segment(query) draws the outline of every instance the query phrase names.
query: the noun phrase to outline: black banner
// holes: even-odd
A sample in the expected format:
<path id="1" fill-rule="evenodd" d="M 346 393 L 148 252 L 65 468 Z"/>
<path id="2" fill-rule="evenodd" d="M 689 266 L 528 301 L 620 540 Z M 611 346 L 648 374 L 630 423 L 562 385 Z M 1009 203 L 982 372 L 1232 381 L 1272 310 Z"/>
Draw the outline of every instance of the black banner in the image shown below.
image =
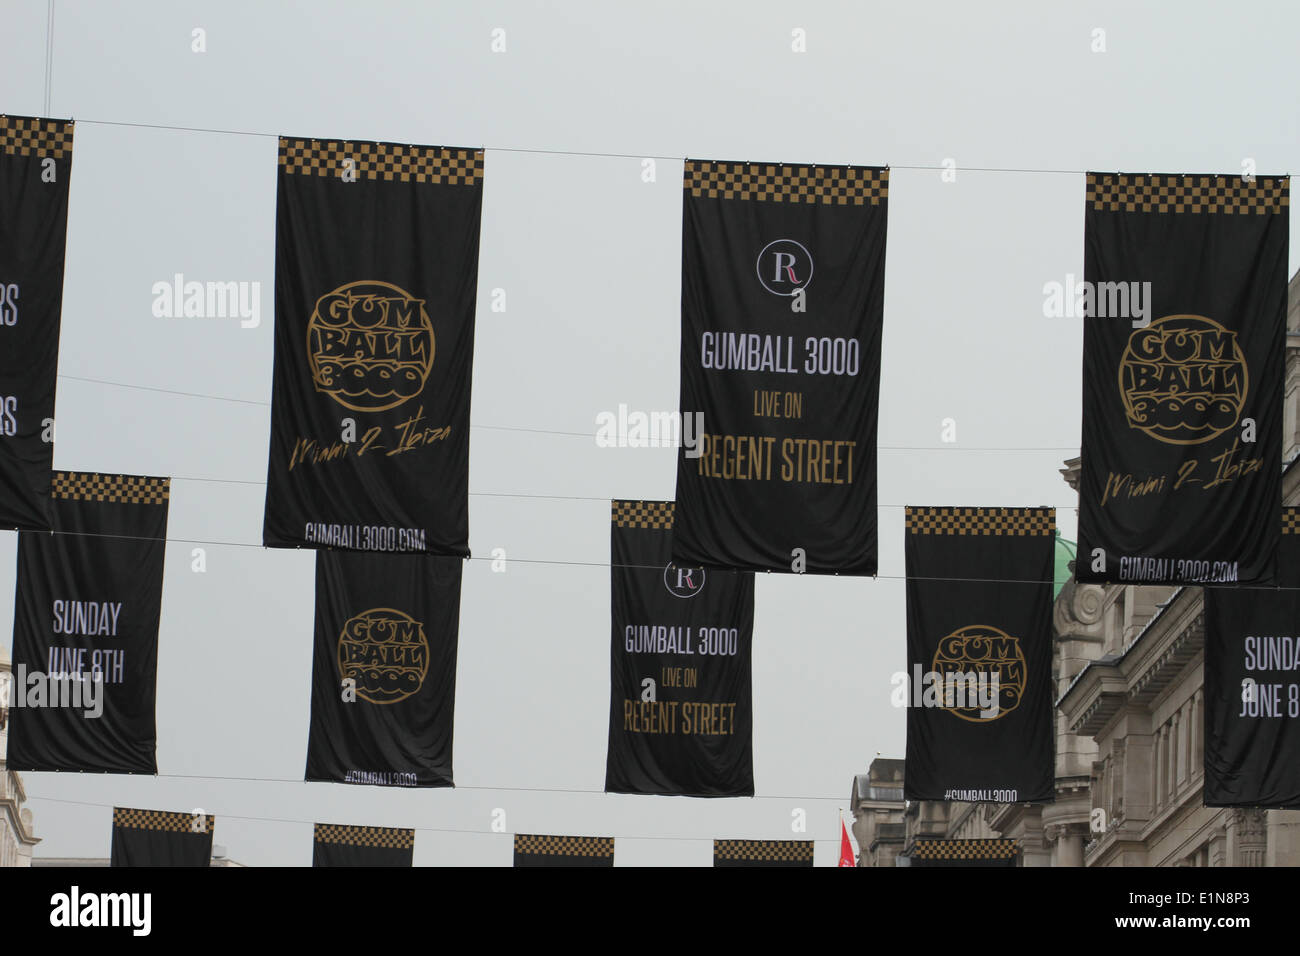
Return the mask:
<path id="1" fill-rule="evenodd" d="M 413 859 L 414 829 L 321 824 L 314 825 L 313 867 L 411 867 Z"/>
<path id="2" fill-rule="evenodd" d="M 905 545 L 908 672 L 895 682 L 893 704 L 907 707 L 905 795 L 906 799 L 1006 803 L 1054 801 L 1054 751 L 1052 661 L 1052 613 L 1055 512 L 1049 508 L 910 508 L 905 509 L 906 541 Z"/>
<path id="3" fill-rule="evenodd" d="M 1300 508 L 1284 507 L 1278 553 L 1278 588 L 1205 587 L 1204 728 L 1204 804 L 1209 807 L 1256 807 L 1274 809 L 1300 809 Z"/>
<path id="4" fill-rule="evenodd" d="M 381 555 L 318 551 L 312 705 L 305 780 L 388 786 L 452 787 L 453 727 L 462 559 L 417 555 Z"/>
<path id="5" fill-rule="evenodd" d="M 605 790 L 609 792 L 710 797 L 753 795 L 751 660 L 754 607 L 753 573 L 680 568 L 670 560 L 674 509 L 672 501 L 612 501 L 611 544 L 611 702 Z"/>
<path id="6" fill-rule="evenodd" d="M 916 841 L 907 857 L 910 867 L 971 867 L 1013 867 L 1017 865 L 1019 850 L 1017 841 L 1010 839 L 922 839 Z"/>
<path id="7" fill-rule="evenodd" d="M 714 867 L 813 867 L 814 841 L 756 840 L 714 840 Z"/>
<path id="8" fill-rule="evenodd" d="M 0 529 L 50 529 L 49 477 L 53 466 L 54 413 L 73 134 L 72 122 L 0 115 Z"/>
<path id="9" fill-rule="evenodd" d="M 1269 581 L 1281 506 L 1280 468 L 1286 316 L 1289 179 L 1260 177 L 1249 182 L 1234 176 L 1168 176 L 1088 174 L 1084 285 L 1072 291 L 1074 311 L 1084 317 L 1082 453 L 1077 579 L 1089 582 L 1156 583 L 1230 583 Z"/>
<path id="10" fill-rule="evenodd" d="M 162 595 L 170 478 L 56 472 L 51 485 L 54 533 L 25 531 L 19 535 L 13 645 L 14 680 L 12 690 L 8 763 L 13 770 L 156 774 L 155 694 L 158 634 Z"/>
<path id="11" fill-rule="evenodd" d="M 871 575 L 877 570 L 877 497 L 876 450 L 889 170 L 866 167 L 808 167 L 686 161 L 684 183 L 681 369 L 682 448 L 678 465 L 672 557 L 686 567 Z"/>
<path id="12" fill-rule="evenodd" d="M 612 867 L 614 862 L 614 838 L 515 834 L 514 842 L 514 867 Z"/>
<path id="13" fill-rule="evenodd" d="M 468 464 L 471 380 L 483 172 L 482 151 L 281 138 L 279 155 L 275 311 L 276 340 L 268 481 L 263 538 L 266 546 L 468 555 Z"/>
<path id="14" fill-rule="evenodd" d="M 208 814 L 171 812 L 115 807 L 113 811 L 113 825 L 110 867 L 208 867 L 211 860 L 215 818 Z"/>

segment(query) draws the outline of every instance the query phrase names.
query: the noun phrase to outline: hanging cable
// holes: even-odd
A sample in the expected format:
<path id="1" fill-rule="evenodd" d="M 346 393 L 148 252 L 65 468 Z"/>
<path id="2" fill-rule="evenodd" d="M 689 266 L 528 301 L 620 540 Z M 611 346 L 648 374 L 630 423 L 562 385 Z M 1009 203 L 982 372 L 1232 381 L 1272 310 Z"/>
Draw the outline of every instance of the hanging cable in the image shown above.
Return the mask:
<path id="1" fill-rule="evenodd" d="M 489 146 L 478 147 L 490 152 L 612 159 L 652 159 L 670 162 L 684 162 L 688 157 L 647 153 L 571 150 L 553 148 Z M 279 139 L 283 134 L 236 129 L 122 121 L 81 119 L 74 122 L 90 125 L 186 132 Z M 1089 170 L 986 166 L 964 166 L 959 169 L 964 172 L 1010 173 L 1014 174 L 1085 175 Z M 929 164 L 888 164 L 889 169 L 945 172 L 950 168 L 940 163 Z M 354 140 L 338 137 L 318 137 L 347 143 Z"/>
<path id="2" fill-rule="evenodd" d="M 270 408 L 270 402 L 178 390 L 69 375 L 59 374 L 58 378 L 73 381 L 197 398 L 259 406 Z M 952 445 L 923 446 L 877 445 L 877 450 L 900 451 L 956 451 L 1037 452 L 1078 452 L 1077 446 L 962 446 Z M 470 423 L 471 429 L 495 430 L 580 437 L 592 440 L 596 439 L 596 431 L 583 432 L 536 428 L 523 426 L 477 424 Z M 668 442 L 654 447 L 679 447 Z"/>

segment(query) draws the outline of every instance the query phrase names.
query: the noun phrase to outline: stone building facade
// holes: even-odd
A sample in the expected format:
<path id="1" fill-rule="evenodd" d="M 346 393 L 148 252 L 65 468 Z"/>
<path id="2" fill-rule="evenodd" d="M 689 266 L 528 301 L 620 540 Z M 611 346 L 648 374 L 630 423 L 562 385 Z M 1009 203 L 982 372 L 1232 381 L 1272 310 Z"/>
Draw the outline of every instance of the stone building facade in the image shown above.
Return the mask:
<path id="1" fill-rule="evenodd" d="M 1049 805 L 903 804 L 901 797 L 888 807 L 856 798 L 862 786 L 855 780 L 855 835 L 863 815 L 894 814 L 905 830 L 893 855 L 868 853 L 863 837 L 880 831 L 862 828 L 862 865 L 891 865 L 920 838 L 1013 838 L 1019 842 L 1021 866 L 1300 866 L 1300 811 L 1210 808 L 1202 806 L 1204 713 L 1203 681 L 1205 627 L 1202 588 L 1080 584 L 1071 577 L 1058 595 L 1053 608 L 1056 745 L 1056 801 Z M 1300 275 L 1289 281 L 1283 446 L 1283 503 L 1300 506 Z M 1080 459 L 1067 460 L 1061 474 L 1072 489 L 1078 490 Z M 902 761 L 895 762 L 901 791 Z"/>
<path id="2" fill-rule="evenodd" d="M 878 758 L 871 763 L 867 774 L 856 776 L 850 800 L 850 811 L 854 820 L 852 831 L 859 848 L 858 867 L 886 867 L 894 865 L 905 844 L 903 785 L 904 761 L 899 759 Z"/>
<path id="3" fill-rule="evenodd" d="M 31 810 L 23 806 L 26 796 L 22 778 L 7 767 L 6 759 L 7 749 L 8 708 L 12 677 L 7 649 L 0 642 L 0 866 L 31 866 L 33 846 L 40 841 L 34 835 Z"/>
<path id="4" fill-rule="evenodd" d="M 1060 595 L 1056 609 L 1058 657 L 1061 646 L 1093 649 L 1093 657 L 1061 662 L 1060 680 L 1063 684 L 1057 704 L 1058 740 L 1073 741 L 1081 754 L 1094 748 L 1083 819 L 1072 813 L 1069 829 L 1057 837 L 1084 838 L 1084 866 L 1247 866 L 1300 864 L 1300 811 L 1212 808 L 1202 806 L 1205 701 L 1203 695 L 1205 626 L 1202 588 L 1074 584 Z M 1283 501 L 1300 505 L 1300 471 L 1293 456 L 1284 473 Z M 1078 460 L 1065 468 L 1067 481 L 1078 482 Z"/>

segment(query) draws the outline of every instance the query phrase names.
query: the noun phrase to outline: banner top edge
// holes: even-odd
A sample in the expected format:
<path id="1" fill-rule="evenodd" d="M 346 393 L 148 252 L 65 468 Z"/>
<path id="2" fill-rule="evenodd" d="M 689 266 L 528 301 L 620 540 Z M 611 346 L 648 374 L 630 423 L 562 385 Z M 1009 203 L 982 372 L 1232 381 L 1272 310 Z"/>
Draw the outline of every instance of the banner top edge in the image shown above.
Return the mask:
<path id="1" fill-rule="evenodd" d="M 7 156 L 49 158 L 60 160 L 67 159 L 71 154 L 75 133 L 73 121 L 50 118 L 0 114 L 0 152 Z"/>
<path id="2" fill-rule="evenodd" d="M 1167 179 L 1243 179 L 1241 172 L 1185 172 L 1177 173 L 1121 171 L 1117 170 L 1086 170 L 1083 174 L 1087 177 L 1122 177 L 1138 179 L 1152 178 Z M 1288 180 L 1292 177 L 1288 174 L 1262 174 L 1256 173 L 1252 180 L 1269 179 Z"/>
<path id="3" fill-rule="evenodd" d="M 912 856 L 918 859 L 960 860 L 1009 859 L 1014 858 L 1020 851 L 1018 840 L 1006 838 L 949 839 L 939 838 L 919 838 L 913 843 Z"/>
<path id="4" fill-rule="evenodd" d="M 74 469 L 57 469 L 52 472 L 52 476 L 69 478 L 76 477 L 91 477 L 107 479 L 122 479 L 168 483 L 172 480 L 170 476 L 134 474 L 128 473 L 118 473 L 89 471 Z"/>
<path id="5" fill-rule="evenodd" d="M 807 164 L 737 163 L 685 160 L 683 170 L 683 191 L 692 198 L 840 206 L 881 206 L 887 202 L 889 187 L 889 169 L 885 167 L 861 167 Z"/>
<path id="6" fill-rule="evenodd" d="M 313 840 L 317 843 L 357 846 L 392 849 L 413 849 L 415 828 L 395 828 L 359 825 L 326 824 L 317 822 L 313 826 Z"/>
<path id="7" fill-rule="evenodd" d="M 1282 513 L 1282 534 L 1287 535 L 1296 535 L 1300 534 L 1300 506 L 1283 506 Z"/>
<path id="8" fill-rule="evenodd" d="M 68 118 L 5 113 L 0 111 L 0 120 L 10 119 L 15 120 L 31 120 L 49 123 L 57 123 L 65 125 L 75 125 L 75 120 Z"/>
<path id="9" fill-rule="evenodd" d="M 650 530 L 672 530 L 675 516 L 675 501 L 623 500 L 613 499 L 611 503 L 611 522 L 616 526 L 622 528 L 636 528 Z"/>
<path id="10" fill-rule="evenodd" d="M 1252 176 L 1248 178 L 1240 174 L 1143 174 L 1087 172 L 1085 176 L 1085 200 L 1089 211 L 1114 213 L 1278 215 L 1287 212 L 1289 205 L 1289 176 Z"/>
<path id="11" fill-rule="evenodd" d="M 816 162 L 782 162 L 764 161 L 711 159 L 696 157 L 684 157 L 683 164 L 752 167 L 771 167 L 789 169 L 807 168 L 828 170 L 833 169 L 863 171 L 882 171 L 887 172 L 892 168 L 888 165 L 828 163 Z"/>
<path id="12" fill-rule="evenodd" d="M 614 853 L 615 837 L 572 836 L 516 833 L 514 837 L 513 846 L 515 852 L 529 855 L 613 857 Z"/>
<path id="13" fill-rule="evenodd" d="M 486 152 L 486 146 L 465 146 L 425 144 L 386 140 L 372 140 L 332 136 L 307 136 L 284 134 L 277 134 L 277 140 L 280 148 L 291 142 L 308 143 L 315 145 L 334 144 L 352 147 L 371 146 L 378 146 L 408 149 L 459 152 L 469 152 L 480 156 Z"/>
<path id="14" fill-rule="evenodd" d="M 280 136 L 278 140 L 277 166 L 284 175 L 295 174 L 353 182 L 362 179 L 369 181 L 397 182 L 409 184 L 481 187 L 484 176 L 484 152 L 482 148 L 415 145 L 374 141 L 356 141 L 337 138 L 323 140 Z"/>
<path id="15" fill-rule="evenodd" d="M 1056 509 L 1052 507 L 955 507 L 905 506 L 905 532 L 914 535 L 969 535 L 1050 536 L 1056 533 Z"/>
<path id="16" fill-rule="evenodd" d="M 1013 513 L 1049 513 L 1054 514 L 1056 509 L 1052 506 L 904 506 L 906 514 L 945 513 L 971 513 L 979 515 L 993 515 Z"/>
<path id="17" fill-rule="evenodd" d="M 204 834 L 212 834 L 215 826 L 215 815 L 206 813 L 175 811 L 165 811 L 113 806 L 113 823 L 115 827 L 173 832 Z M 194 829 L 194 823 L 201 818 L 200 829 Z"/>
<path id="18" fill-rule="evenodd" d="M 66 471 L 54 471 L 51 477 L 50 496 L 56 499 L 85 500 L 105 503 L 158 505 L 166 503 L 170 496 L 170 477 L 162 477 Z"/>
<path id="19" fill-rule="evenodd" d="M 805 861 L 809 863 L 813 862 L 815 842 L 811 840 L 771 840 L 715 839 L 713 843 L 714 859 L 762 862 L 794 862 Z"/>

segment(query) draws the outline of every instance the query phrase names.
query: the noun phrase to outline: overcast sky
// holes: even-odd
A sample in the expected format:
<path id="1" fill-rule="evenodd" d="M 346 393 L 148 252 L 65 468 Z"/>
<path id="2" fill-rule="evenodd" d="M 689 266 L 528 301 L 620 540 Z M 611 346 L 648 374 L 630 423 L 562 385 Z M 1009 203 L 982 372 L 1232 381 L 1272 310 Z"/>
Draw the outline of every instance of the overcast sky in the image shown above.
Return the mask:
<path id="1" fill-rule="evenodd" d="M 905 667 L 902 505 L 1055 506 L 1065 536 L 1074 538 L 1076 498 L 1057 471 L 1079 446 L 1081 322 L 1042 317 L 1043 284 L 1083 272 L 1084 171 L 1240 173 L 1246 156 L 1266 175 L 1300 168 L 1299 7 L 1291 3 L 1061 4 L 678 2 L 489 3 L 56 0 L 49 109 L 45 105 L 47 0 L 3 0 L 0 111 L 76 119 L 54 453 L 56 469 L 173 476 L 158 668 L 158 778 L 26 773 L 41 856 L 108 856 L 113 805 L 216 813 L 216 842 L 243 864 L 309 865 L 312 821 L 417 828 L 416 864 L 508 865 L 513 832 L 615 836 L 617 864 L 708 865 L 712 838 L 817 839 L 817 865 L 832 865 L 852 780 L 876 756 L 904 755 L 904 712 L 889 706 L 890 674 Z M 880 579 L 759 576 L 753 654 L 755 799 L 712 800 L 603 795 L 609 671 L 609 498 L 673 498 L 674 450 L 597 448 L 595 416 L 619 408 L 677 410 L 682 158 L 891 165 L 880 422 Z M 313 553 L 260 548 L 271 390 L 276 134 L 487 148 L 470 459 L 470 548 L 462 599 L 455 738 L 455 792 L 301 783 L 307 741 L 313 624 Z M 196 281 L 260 281 L 262 321 L 155 318 L 150 287 L 179 273 Z M 0 635 L 11 634 L 16 534 L 0 531 Z M 486 558 L 499 546 L 512 558 L 596 564 L 515 563 L 495 574 Z M 207 572 L 191 572 L 193 542 L 208 542 Z M 83 379 L 224 397 L 226 401 L 87 382 Z M 643 183 L 641 157 L 659 157 L 656 183 Z M 956 419 L 957 444 L 940 445 L 941 421 Z M 793 809 L 808 811 L 808 833 L 791 833 Z M 507 290 L 507 312 L 490 311 L 491 289 Z M 506 810 L 507 834 L 491 833 L 493 809 Z M 206 53 L 191 52 L 194 28 L 206 30 Z M 957 182 L 943 183 L 938 167 L 952 157 Z M 505 30 L 506 53 L 491 52 L 493 29 Z M 794 29 L 806 30 L 806 53 L 791 50 Z"/>

